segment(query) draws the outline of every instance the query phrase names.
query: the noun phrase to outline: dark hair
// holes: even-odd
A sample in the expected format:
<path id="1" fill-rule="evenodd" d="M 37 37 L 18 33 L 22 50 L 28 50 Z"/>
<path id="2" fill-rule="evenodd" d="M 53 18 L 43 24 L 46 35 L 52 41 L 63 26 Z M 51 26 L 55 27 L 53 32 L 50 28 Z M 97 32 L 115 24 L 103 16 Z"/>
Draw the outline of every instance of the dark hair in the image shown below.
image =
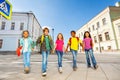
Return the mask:
<path id="1" fill-rule="evenodd" d="M 89 31 L 85 31 L 84 35 L 84 39 L 87 37 L 85 36 L 87 32 L 89 34 L 89 38 L 91 38 L 90 32 Z"/>
<path id="2" fill-rule="evenodd" d="M 76 33 L 73 29 L 71 32 L 72 35 L 72 33 L 76 34 Z"/>
<path id="3" fill-rule="evenodd" d="M 44 33 L 46 30 L 49 32 L 49 30 L 46 26 L 43 30 Z"/>
<path id="4" fill-rule="evenodd" d="M 64 40 L 63 34 L 61 33 L 60 32 L 57 36 L 57 40 L 59 40 L 58 36 L 61 35 L 62 36 L 62 40 Z"/>
<path id="5" fill-rule="evenodd" d="M 29 37 L 29 31 L 28 30 L 24 30 L 22 33 L 22 37 L 24 37 L 24 35 L 23 35 L 26 31 L 28 34 Z"/>

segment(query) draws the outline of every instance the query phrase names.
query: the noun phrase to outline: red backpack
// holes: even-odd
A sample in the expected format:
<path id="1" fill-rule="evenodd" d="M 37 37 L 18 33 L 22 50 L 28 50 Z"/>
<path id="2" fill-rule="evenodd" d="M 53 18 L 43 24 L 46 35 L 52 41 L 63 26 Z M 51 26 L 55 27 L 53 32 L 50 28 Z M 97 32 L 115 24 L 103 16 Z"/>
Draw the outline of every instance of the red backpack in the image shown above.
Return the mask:
<path id="1" fill-rule="evenodd" d="M 70 46 L 72 42 L 71 39 L 73 38 L 69 38 Z M 79 43 L 79 37 L 76 37 L 76 38 Z"/>

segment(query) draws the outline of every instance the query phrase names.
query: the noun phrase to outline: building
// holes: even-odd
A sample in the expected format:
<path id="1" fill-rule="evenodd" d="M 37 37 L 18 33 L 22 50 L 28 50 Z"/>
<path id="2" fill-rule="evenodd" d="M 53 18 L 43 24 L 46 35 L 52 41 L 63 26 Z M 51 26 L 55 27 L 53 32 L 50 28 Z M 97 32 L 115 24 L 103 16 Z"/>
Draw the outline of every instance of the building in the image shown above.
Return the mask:
<path id="1" fill-rule="evenodd" d="M 120 4 L 119 7 L 117 3 L 117 6 L 110 6 L 105 9 L 96 16 L 93 18 L 78 30 L 77 31 L 77 36 L 81 38 L 83 38 L 84 34 L 85 31 L 89 31 L 91 34 L 94 44 L 94 51 L 113 51 L 120 50 Z"/>
<path id="2" fill-rule="evenodd" d="M 0 51 L 15 51 L 16 49 L 19 45 L 19 40 L 22 36 L 21 35 L 23 30 L 28 30 L 30 34 L 31 38 L 32 36 L 33 41 L 37 41 L 36 40 L 38 37 L 39 36 L 42 34 L 42 28 L 40 24 L 35 16 L 32 12 L 13 12 L 12 14 L 12 18 L 11 20 L 7 20 L 3 17 L 0 18 L 0 24 L 1 22 L 0 31 Z"/>

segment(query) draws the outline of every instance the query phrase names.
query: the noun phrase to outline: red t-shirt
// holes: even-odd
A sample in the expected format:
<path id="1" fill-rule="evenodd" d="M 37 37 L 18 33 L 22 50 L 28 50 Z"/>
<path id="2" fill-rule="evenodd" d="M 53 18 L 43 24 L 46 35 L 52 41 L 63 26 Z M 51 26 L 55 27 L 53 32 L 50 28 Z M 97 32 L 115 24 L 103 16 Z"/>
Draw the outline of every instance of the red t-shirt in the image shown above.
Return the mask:
<path id="1" fill-rule="evenodd" d="M 63 50 L 64 41 L 62 40 L 56 40 L 56 50 L 60 51 L 64 51 Z"/>

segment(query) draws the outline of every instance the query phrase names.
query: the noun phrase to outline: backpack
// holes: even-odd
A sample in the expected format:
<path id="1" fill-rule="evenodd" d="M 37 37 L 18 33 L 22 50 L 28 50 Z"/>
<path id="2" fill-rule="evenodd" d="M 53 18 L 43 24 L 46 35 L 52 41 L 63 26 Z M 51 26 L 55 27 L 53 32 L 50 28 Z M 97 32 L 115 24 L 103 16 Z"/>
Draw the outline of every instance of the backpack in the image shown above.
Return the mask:
<path id="1" fill-rule="evenodd" d="M 73 38 L 69 38 L 70 46 L 72 42 L 71 39 Z M 76 38 L 79 43 L 79 38 L 77 36 Z"/>
<path id="2" fill-rule="evenodd" d="M 41 38 L 40 42 L 41 40 L 40 45 L 43 43 L 44 39 L 44 34 L 43 36 L 42 34 Z M 51 36 L 49 34 L 48 36 L 49 40 L 52 40 Z"/>

